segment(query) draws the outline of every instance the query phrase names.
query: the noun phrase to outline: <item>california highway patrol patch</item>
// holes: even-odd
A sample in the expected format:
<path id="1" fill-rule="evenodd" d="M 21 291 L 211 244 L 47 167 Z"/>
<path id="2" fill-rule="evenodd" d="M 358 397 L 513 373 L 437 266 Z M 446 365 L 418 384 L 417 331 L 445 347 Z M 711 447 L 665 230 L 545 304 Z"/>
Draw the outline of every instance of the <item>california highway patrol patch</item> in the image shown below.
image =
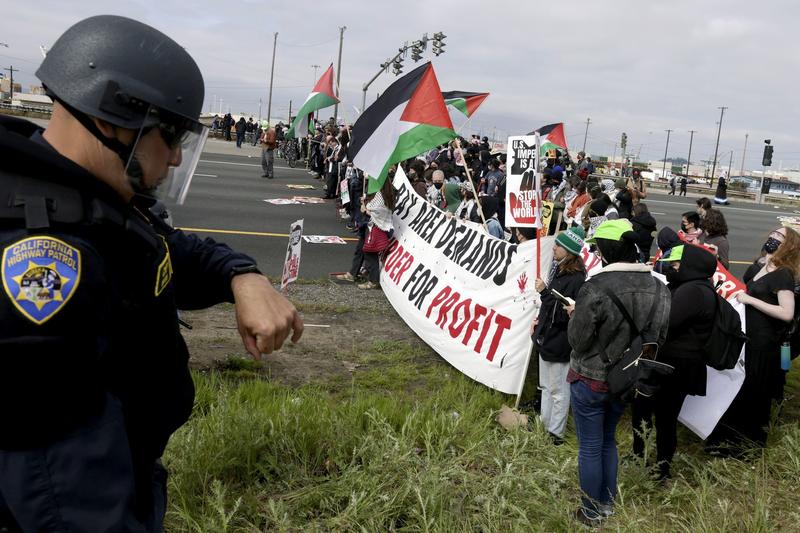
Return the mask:
<path id="1" fill-rule="evenodd" d="M 2 257 L 2 281 L 5 292 L 19 311 L 27 318 L 37 324 L 41 325 L 51 318 L 66 305 L 78 286 L 81 275 L 81 256 L 79 250 L 56 238 L 45 236 L 25 238 L 5 248 Z"/>

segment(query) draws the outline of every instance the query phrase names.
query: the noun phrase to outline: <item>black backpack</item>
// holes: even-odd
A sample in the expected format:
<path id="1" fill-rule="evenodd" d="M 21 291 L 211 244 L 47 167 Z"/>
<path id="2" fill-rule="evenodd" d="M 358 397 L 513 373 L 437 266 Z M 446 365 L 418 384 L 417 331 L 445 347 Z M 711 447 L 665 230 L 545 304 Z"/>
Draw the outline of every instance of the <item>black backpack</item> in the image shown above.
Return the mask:
<path id="1" fill-rule="evenodd" d="M 726 370 L 733 369 L 737 363 L 743 346 L 748 339 L 741 329 L 741 319 L 738 313 L 729 302 L 714 291 L 716 304 L 711 334 L 704 346 L 705 360 L 707 365 L 717 370 Z"/>

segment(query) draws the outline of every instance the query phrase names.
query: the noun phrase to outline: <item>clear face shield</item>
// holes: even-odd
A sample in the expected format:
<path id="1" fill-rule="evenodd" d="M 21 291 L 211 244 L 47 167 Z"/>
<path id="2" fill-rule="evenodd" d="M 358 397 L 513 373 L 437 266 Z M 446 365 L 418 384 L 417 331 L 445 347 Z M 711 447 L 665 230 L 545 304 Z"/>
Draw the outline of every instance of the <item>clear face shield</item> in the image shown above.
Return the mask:
<path id="1" fill-rule="evenodd" d="M 146 120 L 140 129 L 132 153 L 125 170 L 134 187 L 138 192 L 170 200 L 178 205 L 182 205 L 188 193 L 191 182 L 209 133 L 208 127 L 194 120 L 151 107 L 148 111 Z M 179 150 L 178 156 L 170 155 L 170 165 L 163 179 L 154 183 L 144 183 L 146 169 L 149 165 L 148 156 L 143 150 L 139 150 L 141 138 L 156 129 L 169 150 Z M 162 169 L 150 169 L 157 172 Z"/>

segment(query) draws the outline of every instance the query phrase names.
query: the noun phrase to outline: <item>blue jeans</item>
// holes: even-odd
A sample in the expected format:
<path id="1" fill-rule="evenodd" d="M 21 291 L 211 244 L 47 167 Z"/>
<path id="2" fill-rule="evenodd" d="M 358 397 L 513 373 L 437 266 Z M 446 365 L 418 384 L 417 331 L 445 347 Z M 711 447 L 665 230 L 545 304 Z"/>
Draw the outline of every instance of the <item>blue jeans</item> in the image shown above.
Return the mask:
<path id="1" fill-rule="evenodd" d="M 583 494 L 582 504 L 587 517 L 594 518 L 600 516 L 600 507 L 611 506 L 616 495 L 618 458 L 615 436 L 616 428 L 625 408 L 625 404 L 612 398 L 608 393 L 593 392 L 587 383 L 577 380 L 570 385 L 571 398 L 574 420 L 579 446 L 579 455 L 578 462 L 580 486 Z"/>

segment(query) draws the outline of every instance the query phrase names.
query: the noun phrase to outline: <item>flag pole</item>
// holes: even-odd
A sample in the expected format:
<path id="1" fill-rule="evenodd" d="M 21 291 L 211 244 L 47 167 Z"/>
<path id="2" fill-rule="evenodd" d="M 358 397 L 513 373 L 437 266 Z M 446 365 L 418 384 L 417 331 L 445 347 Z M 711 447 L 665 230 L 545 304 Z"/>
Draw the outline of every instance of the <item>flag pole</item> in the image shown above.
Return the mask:
<path id="1" fill-rule="evenodd" d="M 540 137 L 538 131 L 535 134 L 535 154 L 534 165 L 535 179 L 536 213 L 535 212 L 536 220 L 538 225 L 536 233 L 536 278 L 540 279 L 541 242 L 540 238 L 541 226 L 541 177 L 539 171 L 540 164 L 539 160 L 540 156 Z"/>
<path id="2" fill-rule="evenodd" d="M 483 224 L 484 228 L 488 231 L 487 223 L 485 218 L 481 204 L 473 181 L 471 173 L 462 149 L 460 141 L 458 137 L 455 139 L 458 151 L 460 153 L 462 160 L 464 164 L 464 168 L 477 205 L 479 214 Z"/>

